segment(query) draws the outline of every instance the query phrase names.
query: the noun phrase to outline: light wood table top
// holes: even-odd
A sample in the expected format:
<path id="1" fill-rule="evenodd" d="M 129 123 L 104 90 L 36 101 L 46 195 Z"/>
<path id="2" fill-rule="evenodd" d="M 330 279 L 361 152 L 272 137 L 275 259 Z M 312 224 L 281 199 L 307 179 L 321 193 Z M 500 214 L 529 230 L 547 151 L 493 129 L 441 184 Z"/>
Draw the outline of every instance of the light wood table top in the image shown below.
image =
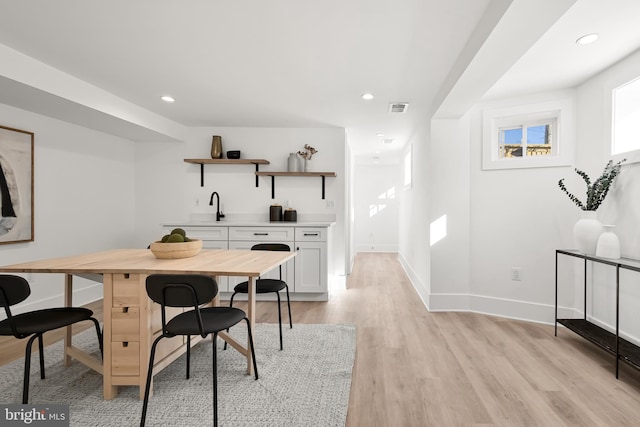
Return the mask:
<path id="1" fill-rule="evenodd" d="M 100 252 L 40 260 L 3 266 L 0 266 L 0 271 L 7 272 L 22 272 L 82 274 L 101 273 L 130 273 L 151 274 L 155 273 L 174 274 L 202 274 L 220 276 L 235 276 L 258 277 L 272 269 L 274 265 L 278 265 L 287 261 L 295 256 L 295 252 L 204 249 L 194 257 L 175 259 L 157 259 L 149 249 L 115 249 Z"/>

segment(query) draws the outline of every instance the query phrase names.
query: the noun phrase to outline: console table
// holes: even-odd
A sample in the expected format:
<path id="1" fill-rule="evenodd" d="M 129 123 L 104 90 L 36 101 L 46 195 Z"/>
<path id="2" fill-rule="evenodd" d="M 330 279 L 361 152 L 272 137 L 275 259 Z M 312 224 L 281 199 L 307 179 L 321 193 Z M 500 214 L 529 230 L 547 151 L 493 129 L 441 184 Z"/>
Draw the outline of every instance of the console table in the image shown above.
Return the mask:
<path id="1" fill-rule="evenodd" d="M 622 360 L 637 368 L 640 368 L 640 347 L 624 339 L 619 336 L 619 311 L 620 289 L 620 270 L 623 269 L 640 272 L 640 260 L 627 258 L 611 259 L 585 254 L 575 250 L 556 250 L 555 267 L 555 336 L 557 336 L 557 327 L 558 323 L 616 356 L 615 373 L 617 379 L 619 372 L 619 361 Z M 615 334 L 587 320 L 587 266 L 588 262 L 603 264 L 611 266 L 616 269 L 616 309 Z M 584 260 L 584 315 L 582 319 L 558 319 L 558 261 L 559 255 L 563 255 L 578 258 Z"/>

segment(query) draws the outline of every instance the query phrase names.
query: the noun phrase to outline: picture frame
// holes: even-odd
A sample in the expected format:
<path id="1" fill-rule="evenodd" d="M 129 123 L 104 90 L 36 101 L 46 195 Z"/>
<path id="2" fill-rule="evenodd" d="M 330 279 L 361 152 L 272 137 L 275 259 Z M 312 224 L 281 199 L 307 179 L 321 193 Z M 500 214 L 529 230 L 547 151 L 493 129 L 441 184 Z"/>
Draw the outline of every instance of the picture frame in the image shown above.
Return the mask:
<path id="1" fill-rule="evenodd" d="M 0 244 L 7 244 L 34 241 L 34 133 L 4 126 L 0 126 Z"/>

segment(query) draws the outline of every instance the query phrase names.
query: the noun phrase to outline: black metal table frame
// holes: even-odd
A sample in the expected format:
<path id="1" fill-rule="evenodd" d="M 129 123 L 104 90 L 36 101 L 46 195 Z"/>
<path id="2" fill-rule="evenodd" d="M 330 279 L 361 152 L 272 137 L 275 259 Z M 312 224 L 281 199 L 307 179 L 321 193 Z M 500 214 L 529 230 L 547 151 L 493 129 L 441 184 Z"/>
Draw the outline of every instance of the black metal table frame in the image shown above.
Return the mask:
<path id="1" fill-rule="evenodd" d="M 556 250 L 555 261 L 555 329 L 554 333 L 557 337 L 558 322 L 559 322 L 584 338 L 603 348 L 614 353 L 616 357 L 615 368 L 615 374 L 617 379 L 619 374 L 619 362 L 621 358 L 620 348 L 622 343 L 627 347 L 634 347 L 640 350 L 640 348 L 620 338 L 619 333 L 619 311 L 620 289 L 620 269 L 625 269 L 633 271 L 640 272 L 640 260 L 626 258 L 610 259 L 586 254 L 573 250 Z M 566 255 L 584 260 L 584 302 L 583 321 L 588 323 L 587 316 L 587 269 L 588 261 L 612 266 L 616 268 L 616 291 L 615 336 L 615 351 L 601 341 L 591 336 L 584 331 L 580 331 L 578 327 L 574 328 L 571 327 L 571 319 L 558 319 L 558 255 Z M 637 367 L 640 367 L 640 360 L 633 360 L 626 357 L 622 360 L 626 360 Z M 604 330 L 596 325 L 596 328 Z"/>

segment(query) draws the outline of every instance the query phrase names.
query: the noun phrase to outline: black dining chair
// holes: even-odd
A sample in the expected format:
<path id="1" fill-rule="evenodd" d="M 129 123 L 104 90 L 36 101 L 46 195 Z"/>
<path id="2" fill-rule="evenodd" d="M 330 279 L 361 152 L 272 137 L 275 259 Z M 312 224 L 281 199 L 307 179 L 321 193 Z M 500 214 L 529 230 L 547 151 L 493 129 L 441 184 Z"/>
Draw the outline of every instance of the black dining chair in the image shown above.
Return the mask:
<path id="1" fill-rule="evenodd" d="M 292 320 L 288 284 L 282 280 L 282 264 L 279 267 L 279 279 L 264 279 L 258 278 L 256 281 L 256 294 L 275 293 L 277 297 L 278 307 L 279 328 L 280 338 L 280 350 L 283 350 L 282 321 L 281 318 L 281 306 L 280 291 L 286 290 L 287 302 L 289 318 L 290 328 L 292 328 Z M 251 246 L 251 250 L 276 251 L 290 251 L 290 246 L 280 243 L 262 243 Z M 233 306 L 233 301 L 236 294 L 248 294 L 248 282 L 244 281 L 234 287 L 234 292 L 230 299 L 230 307 Z M 228 348 L 226 342 L 224 348 Z"/>
<path id="2" fill-rule="evenodd" d="M 12 275 L 0 275 L 0 307 L 4 307 L 6 316 L 5 320 L 0 321 L 0 336 L 13 336 L 19 339 L 30 337 L 26 344 L 22 404 L 28 404 L 30 368 L 32 345 L 35 339 L 38 339 L 40 366 L 40 378 L 45 380 L 43 333 L 68 326 L 86 320 L 94 321 L 100 349 L 102 355 L 103 348 L 101 328 L 99 322 L 94 318 L 91 310 L 79 307 L 59 307 L 36 310 L 14 315 L 11 311 L 10 307 L 27 299 L 31 292 L 28 282 L 23 277 Z"/>
<path id="3" fill-rule="evenodd" d="M 216 280 L 210 276 L 187 274 L 154 274 L 148 276 L 146 280 L 146 288 L 148 296 L 155 302 L 161 305 L 162 334 L 155 339 L 151 348 L 140 427 L 144 427 L 146 418 L 155 354 L 158 343 L 163 339 L 178 336 L 187 336 L 187 378 L 189 377 L 190 351 L 190 335 L 199 335 L 203 338 L 212 333 L 213 357 L 213 406 L 214 426 L 218 426 L 217 399 L 217 337 L 219 332 L 226 330 L 244 320 L 247 325 L 248 335 L 254 370 L 255 380 L 259 379 L 250 323 L 243 310 L 230 307 L 199 307 L 203 304 L 208 303 L 218 294 L 218 288 Z M 166 313 L 166 307 L 179 307 L 183 308 L 192 307 L 193 309 L 179 314 L 168 321 Z"/>

